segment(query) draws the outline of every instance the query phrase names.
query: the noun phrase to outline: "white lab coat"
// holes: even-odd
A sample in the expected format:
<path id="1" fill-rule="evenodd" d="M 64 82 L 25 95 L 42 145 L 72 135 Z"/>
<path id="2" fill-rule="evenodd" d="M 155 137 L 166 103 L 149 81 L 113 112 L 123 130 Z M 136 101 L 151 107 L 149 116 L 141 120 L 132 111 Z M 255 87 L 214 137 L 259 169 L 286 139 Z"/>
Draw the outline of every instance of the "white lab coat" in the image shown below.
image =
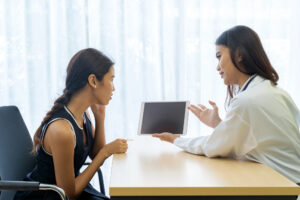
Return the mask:
<path id="1" fill-rule="evenodd" d="M 300 183 L 300 135 L 299 131 L 300 117 L 299 111 L 292 99 L 285 91 L 273 85 L 270 81 L 258 76 L 256 76 L 245 91 L 240 92 L 232 100 L 225 118 L 214 130 L 212 134 L 207 136 L 202 136 L 195 138 L 177 138 L 173 143 L 188 152 L 212 157 L 220 156 L 223 157 L 230 157 L 247 159 L 266 164 L 284 175 L 296 183 Z"/>

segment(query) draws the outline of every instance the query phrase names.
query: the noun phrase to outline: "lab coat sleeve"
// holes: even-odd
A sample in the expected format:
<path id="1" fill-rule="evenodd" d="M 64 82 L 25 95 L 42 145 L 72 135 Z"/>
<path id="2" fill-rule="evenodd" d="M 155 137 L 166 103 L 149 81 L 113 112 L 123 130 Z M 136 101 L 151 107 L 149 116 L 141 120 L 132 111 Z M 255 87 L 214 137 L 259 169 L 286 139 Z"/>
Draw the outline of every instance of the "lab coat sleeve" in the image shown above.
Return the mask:
<path id="1" fill-rule="evenodd" d="M 299 110 L 296 105 L 295 106 L 294 110 L 295 114 L 294 114 L 298 125 L 300 128 L 300 114 Z"/>
<path id="2" fill-rule="evenodd" d="M 225 118 L 215 129 L 211 135 L 194 138 L 177 138 L 174 142 L 174 144 L 186 151 L 191 153 L 196 154 L 204 155 L 208 157 L 215 157 L 219 156 L 224 157 L 233 157 L 237 158 L 242 157 L 257 146 L 256 140 L 253 134 L 253 130 L 249 123 L 243 119 L 243 115 L 247 115 L 245 111 L 240 111 L 242 109 L 238 108 L 232 110 L 228 112 Z M 242 113 L 242 116 L 239 114 Z"/>
<path id="3" fill-rule="evenodd" d="M 284 91 L 285 95 L 285 100 L 286 100 L 285 102 L 288 106 L 289 110 L 290 108 L 291 114 L 292 112 L 294 116 L 299 127 L 300 125 L 300 114 L 299 110 L 297 106 L 288 93 Z"/>

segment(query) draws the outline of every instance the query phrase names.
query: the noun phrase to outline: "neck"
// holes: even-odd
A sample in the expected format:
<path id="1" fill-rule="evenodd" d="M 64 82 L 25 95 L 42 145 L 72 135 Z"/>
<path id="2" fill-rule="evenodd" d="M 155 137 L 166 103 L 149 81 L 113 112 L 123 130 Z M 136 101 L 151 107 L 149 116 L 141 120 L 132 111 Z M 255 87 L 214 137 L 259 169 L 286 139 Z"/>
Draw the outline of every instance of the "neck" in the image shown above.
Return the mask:
<path id="1" fill-rule="evenodd" d="M 250 77 L 250 75 L 244 74 L 242 73 L 239 79 L 237 84 L 239 85 L 239 89 L 241 89 L 246 82 Z"/>
<path id="2" fill-rule="evenodd" d="M 86 94 L 85 90 L 80 90 L 82 91 L 79 91 L 72 96 L 71 99 L 67 105 L 66 105 L 69 110 L 71 111 L 75 118 L 78 123 L 80 123 L 81 126 L 83 122 L 83 114 L 88 108 L 91 105 L 89 96 Z"/>

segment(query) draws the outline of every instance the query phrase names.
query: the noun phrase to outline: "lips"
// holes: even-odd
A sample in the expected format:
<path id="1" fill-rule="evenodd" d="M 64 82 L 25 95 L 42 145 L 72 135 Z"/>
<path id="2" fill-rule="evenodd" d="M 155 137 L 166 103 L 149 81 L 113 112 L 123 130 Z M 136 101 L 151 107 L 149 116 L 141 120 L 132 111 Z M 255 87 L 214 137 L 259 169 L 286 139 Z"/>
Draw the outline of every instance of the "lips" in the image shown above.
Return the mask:
<path id="1" fill-rule="evenodd" d="M 219 75 L 220 73 L 221 78 L 223 78 L 224 72 L 220 72 Z"/>

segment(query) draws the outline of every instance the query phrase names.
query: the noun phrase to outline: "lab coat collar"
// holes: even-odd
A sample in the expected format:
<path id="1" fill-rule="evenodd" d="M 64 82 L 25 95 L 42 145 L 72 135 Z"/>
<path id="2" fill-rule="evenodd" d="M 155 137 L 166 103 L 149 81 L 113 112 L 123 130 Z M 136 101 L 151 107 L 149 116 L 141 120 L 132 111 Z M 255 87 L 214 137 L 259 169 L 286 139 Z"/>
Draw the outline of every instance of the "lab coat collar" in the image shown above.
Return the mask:
<path id="1" fill-rule="evenodd" d="M 253 80 L 250 82 L 245 91 L 251 88 L 265 80 L 266 79 L 256 74 L 255 74 L 251 76 L 250 76 L 248 80 L 243 84 L 242 88 L 241 88 L 239 93 L 243 92 L 243 90 L 244 88 L 251 79 L 254 75 L 255 76 Z"/>

